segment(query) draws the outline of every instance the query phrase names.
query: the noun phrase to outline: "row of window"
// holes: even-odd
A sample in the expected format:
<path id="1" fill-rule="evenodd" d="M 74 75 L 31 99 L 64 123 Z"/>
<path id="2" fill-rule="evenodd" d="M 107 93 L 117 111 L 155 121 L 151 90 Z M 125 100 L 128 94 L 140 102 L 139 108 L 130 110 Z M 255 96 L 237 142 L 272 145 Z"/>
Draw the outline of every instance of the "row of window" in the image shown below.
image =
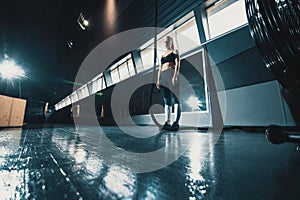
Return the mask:
<path id="1" fill-rule="evenodd" d="M 78 101 L 104 89 L 108 86 L 115 84 L 141 72 L 153 68 L 154 54 L 154 48 L 153 39 L 140 46 L 140 54 L 142 62 L 142 66 L 136 65 L 134 63 L 134 59 L 130 53 L 108 69 L 110 80 L 109 82 L 102 73 L 87 83 L 55 105 L 55 109 L 58 110 Z M 210 40 L 247 23 L 247 20 L 244 0 L 221 0 L 216 2 L 212 5 L 209 5 L 202 16 L 202 22 L 206 39 L 206 40 Z M 164 54 L 165 50 L 164 38 L 168 35 L 174 38 L 174 43 L 175 49 L 179 49 L 180 55 L 193 50 L 201 45 L 196 19 L 193 11 L 182 18 L 158 34 L 157 53 L 159 58 Z"/>
<path id="2" fill-rule="evenodd" d="M 100 74 L 89 82 L 78 89 L 55 105 L 55 110 L 59 110 L 76 102 L 100 91 L 106 88 L 105 79 L 104 81 L 103 74 Z"/>
<path id="3" fill-rule="evenodd" d="M 132 55 L 130 54 L 126 56 L 111 67 L 109 68 L 110 72 L 111 80 L 112 78 L 112 83 L 110 84 L 115 84 L 132 76 L 136 74 L 136 73 L 132 57 Z"/>

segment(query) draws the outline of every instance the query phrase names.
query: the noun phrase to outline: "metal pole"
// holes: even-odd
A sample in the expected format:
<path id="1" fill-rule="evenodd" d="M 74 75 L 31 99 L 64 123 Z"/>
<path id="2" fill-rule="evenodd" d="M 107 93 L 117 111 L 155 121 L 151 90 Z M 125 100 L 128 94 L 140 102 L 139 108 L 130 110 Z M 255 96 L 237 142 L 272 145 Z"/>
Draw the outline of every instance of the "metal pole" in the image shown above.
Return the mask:
<path id="1" fill-rule="evenodd" d="M 21 80 L 19 78 L 19 98 L 21 98 Z"/>

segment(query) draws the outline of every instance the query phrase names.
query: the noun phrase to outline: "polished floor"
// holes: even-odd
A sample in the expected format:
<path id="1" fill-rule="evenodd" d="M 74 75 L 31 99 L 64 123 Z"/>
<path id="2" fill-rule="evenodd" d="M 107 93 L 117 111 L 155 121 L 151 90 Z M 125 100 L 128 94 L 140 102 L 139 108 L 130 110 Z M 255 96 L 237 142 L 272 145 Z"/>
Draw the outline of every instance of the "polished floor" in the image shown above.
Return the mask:
<path id="1" fill-rule="evenodd" d="M 84 127 L 80 129 L 70 126 L 49 125 L 45 126 L 25 127 L 21 129 L 8 129 L 0 131 L 0 199 L 161 199 L 211 199 L 215 200 L 254 199 L 300 199 L 300 152 L 296 150 L 296 144 L 272 145 L 266 141 L 264 134 L 255 132 L 245 132 L 241 130 L 228 130 L 219 135 L 214 135 L 208 131 L 188 130 L 181 130 L 177 132 L 159 132 L 156 127 L 148 126 L 142 127 L 141 138 L 133 137 L 123 133 L 124 129 L 137 135 L 140 130 L 135 127 L 123 127 L 123 131 L 116 127 L 103 127 L 102 132 L 93 127 Z M 109 144 L 124 150 L 115 152 L 107 146 L 103 147 L 103 139 L 98 135 L 103 135 L 112 142 Z M 153 160 L 140 158 L 148 152 L 153 152 L 162 149 Z M 136 160 L 130 155 L 137 155 Z"/>

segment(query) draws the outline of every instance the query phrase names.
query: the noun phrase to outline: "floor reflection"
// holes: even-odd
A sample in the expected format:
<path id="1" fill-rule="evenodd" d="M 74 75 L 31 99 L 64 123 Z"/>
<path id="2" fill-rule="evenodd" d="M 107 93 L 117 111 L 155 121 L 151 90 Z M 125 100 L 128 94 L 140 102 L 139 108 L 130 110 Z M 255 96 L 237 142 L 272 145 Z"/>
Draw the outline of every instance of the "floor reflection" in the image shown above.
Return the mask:
<path id="1" fill-rule="evenodd" d="M 300 164 L 299 157 L 294 157 L 290 146 L 275 147 L 266 145 L 263 134 L 247 134 L 240 132 L 231 132 L 221 135 L 216 144 L 216 139 L 213 134 L 197 131 L 195 136 L 195 130 L 184 130 L 176 133 L 168 132 L 159 132 L 153 137 L 154 127 L 146 127 L 151 137 L 139 139 L 139 143 L 132 137 L 126 137 L 117 127 L 107 127 L 106 133 L 119 147 L 126 148 L 139 152 L 147 152 L 167 146 L 164 159 L 179 158 L 171 164 L 153 172 L 143 173 L 137 173 L 117 163 L 105 161 L 102 155 L 97 152 L 97 144 L 94 140 L 93 127 L 86 127 L 85 132 L 81 133 L 74 127 L 65 127 L 57 126 L 31 129 L 0 131 L 0 195 L 6 199 L 155 199 L 251 199 L 255 197 L 266 198 L 280 196 L 295 200 L 299 193 L 296 189 L 300 179 L 299 168 Z M 90 137 L 88 144 L 80 137 Z M 271 172 L 266 168 L 272 162 Z M 119 155 L 119 159 L 123 159 L 124 155 Z M 259 185 L 264 184 L 265 189 Z"/>

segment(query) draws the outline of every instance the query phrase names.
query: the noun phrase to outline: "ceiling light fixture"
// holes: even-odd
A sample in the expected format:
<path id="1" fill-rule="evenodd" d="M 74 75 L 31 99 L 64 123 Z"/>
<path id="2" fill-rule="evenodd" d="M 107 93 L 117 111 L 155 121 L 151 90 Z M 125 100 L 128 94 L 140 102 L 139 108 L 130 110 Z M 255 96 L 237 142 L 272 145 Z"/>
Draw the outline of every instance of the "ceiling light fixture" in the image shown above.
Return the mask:
<path id="1" fill-rule="evenodd" d="M 16 64 L 14 60 L 6 59 L 0 64 L 0 76 L 4 79 L 6 79 L 10 80 L 15 78 L 20 79 L 20 78 L 25 77 L 25 71 L 21 67 Z"/>
<path id="2" fill-rule="evenodd" d="M 82 30 L 86 30 L 86 29 L 89 25 L 89 21 L 86 19 L 85 18 L 82 12 L 79 14 L 79 16 L 77 20 L 78 25 L 79 25 Z"/>

